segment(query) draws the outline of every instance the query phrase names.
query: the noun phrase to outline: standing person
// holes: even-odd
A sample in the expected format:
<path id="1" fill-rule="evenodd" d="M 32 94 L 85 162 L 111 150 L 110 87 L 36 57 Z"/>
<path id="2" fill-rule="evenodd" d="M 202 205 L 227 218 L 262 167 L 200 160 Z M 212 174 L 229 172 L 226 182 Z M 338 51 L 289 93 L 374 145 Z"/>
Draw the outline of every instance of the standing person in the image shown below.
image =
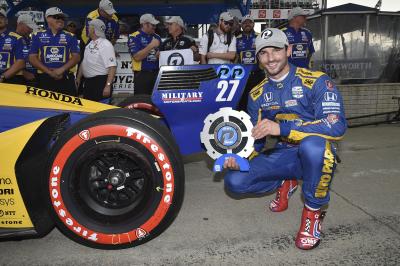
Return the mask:
<path id="1" fill-rule="evenodd" d="M 83 98 L 95 101 L 99 101 L 110 97 L 112 93 L 112 83 L 114 79 L 116 71 L 116 58 L 114 48 L 111 42 L 106 39 L 105 32 L 106 26 L 100 19 L 93 19 L 88 23 L 89 36 L 91 40 L 85 49 L 84 57 L 79 69 L 77 79 L 78 88 L 82 81 L 83 94 Z"/>
<path id="2" fill-rule="evenodd" d="M 119 37 L 119 20 L 116 14 L 117 13 L 113 6 L 112 2 L 108 0 L 100 0 L 98 9 L 93 11 L 88 14 L 85 21 L 85 25 L 82 31 L 81 37 L 85 45 L 89 42 L 88 29 L 88 25 L 89 21 L 95 19 L 99 19 L 103 21 L 106 26 L 105 34 L 107 39 L 114 45 Z"/>
<path id="3" fill-rule="evenodd" d="M 241 22 L 242 32 L 237 38 L 237 43 L 236 47 L 237 53 L 237 58 L 239 63 L 242 64 L 252 65 L 252 69 L 249 77 L 244 91 L 239 104 L 239 110 L 247 110 L 247 102 L 249 91 L 265 78 L 265 72 L 260 68 L 256 58 L 255 51 L 255 42 L 257 35 L 254 30 L 254 20 L 249 14 L 243 17 Z"/>
<path id="4" fill-rule="evenodd" d="M 40 88 L 74 96 L 76 96 L 75 77 L 71 70 L 80 60 L 80 51 L 77 39 L 73 34 L 63 30 L 66 16 L 59 7 L 52 7 L 46 10 L 45 15 L 48 26 L 46 30 L 39 31 L 33 34 L 29 56 L 29 60 L 34 68 L 38 68 L 38 84 Z"/>
<path id="5" fill-rule="evenodd" d="M 280 136 L 281 141 L 277 143 L 273 150 L 267 153 L 260 153 L 250 161 L 250 170 L 246 172 L 236 171 L 240 168 L 232 156 L 225 161 L 224 167 L 231 169 L 225 176 L 225 186 L 231 192 L 241 194 L 260 194 L 278 189 L 280 196 L 275 202 L 279 206 L 284 200 L 287 204 L 288 197 L 297 184 L 296 178 L 303 179 L 302 187 L 305 203 L 302 214 L 300 227 L 294 244 L 299 248 L 307 250 L 316 247 L 320 242 L 321 224 L 324 214 L 320 208 L 328 203 L 330 198 L 329 189 L 336 165 L 335 154 L 331 141 L 340 140 L 343 136 L 347 126 L 343 108 L 343 102 L 340 93 L 327 75 L 321 72 L 316 72 L 297 67 L 288 63 L 291 50 L 286 35 L 278 29 L 270 28 L 262 32 L 256 39 L 256 55 L 262 66 L 267 72 L 269 78 L 264 80 L 250 92 L 248 108 L 248 112 L 254 125 L 252 136 L 256 139 L 255 148 L 259 153 L 264 144 L 262 140 L 267 136 Z M 271 210 L 276 211 L 273 204 Z"/>
<path id="6" fill-rule="evenodd" d="M 232 15 L 228 12 L 224 12 L 220 14 L 218 26 L 215 30 L 209 32 L 203 36 L 200 42 L 199 53 L 200 53 L 201 61 L 200 59 L 201 64 L 223 64 L 232 63 L 236 56 L 236 37 L 232 34 L 231 30 L 233 25 L 233 19 Z"/>
<path id="7" fill-rule="evenodd" d="M 78 26 L 76 22 L 72 20 L 71 20 L 67 21 L 67 22 L 65 26 L 65 30 L 75 35 L 79 34 L 78 33 Z"/>
<path id="8" fill-rule="evenodd" d="M 171 16 L 166 22 L 168 30 L 169 36 L 168 38 L 164 40 L 160 47 L 160 51 L 164 51 L 184 49 L 192 49 L 194 57 L 194 61 L 199 61 L 198 49 L 194 40 L 194 39 L 184 34 L 185 28 L 184 22 L 180 16 Z"/>
<path id="9" fill-rule="evenodd" d="M 24 83 L 30 86 L 37 87 L 37 81 L 36 79 L 37 69 L 33 67 L 29 61 L 29 50 L 31 46 L 31 36 L 32 32 L 35 32 L 39 30 L 39 26 L 38 26 L 33 18 L 30 14 L 23 14 L 18 17 L 17 22 L 16 33 L 22 36 L 25 42 L 26 46 L 23 52 L 25 61 L 25 68 L 23 71 L 23 76 L 25 80 Z"/>
<path id="10" fill-rule="evenodd" d="M 151 14 L 143 14 L 140 18 L 141 29 L 129 35 L 128 40 L 128 46 L 132 59 L 132 67 L 134 74 L 134 84 L 135 94 L 144 94 L 151 95 L 158 74 L 159 62 L 157 56 L 161 42 L 160 36 L 155 33 L 156 26 L 160 22 Z"/>
<path id="11" fill-rule="evenodd" d="M 25 65 L 24 55 L 23 51 L 26 50 L 26 46 L 24 40 L 18 33 L 12 32 L 7 29 L 8 23 L 7 15 L 6 10 L 0 9 L 0 82 L 5 83 L 24 84 L 24 80 L 22 74 L 22 70 L 24 69 Z"/>
<path id="12" fill-rule="evenodd" d="M 290 12 L 288 17 L 289 23 L 288 27 L 281 29 L 286 35 L 288 39 L 289 43 L 292 47 L 292 53 L 289 58 L 289 62 L 299 67 L 306 68 L 311 68 L 310 62 L 312 55 L 315 51 L 312 39 L 312 35 L 310 31 L 304 27 L 308 13 L 300 7 L 294 7 Z"/>

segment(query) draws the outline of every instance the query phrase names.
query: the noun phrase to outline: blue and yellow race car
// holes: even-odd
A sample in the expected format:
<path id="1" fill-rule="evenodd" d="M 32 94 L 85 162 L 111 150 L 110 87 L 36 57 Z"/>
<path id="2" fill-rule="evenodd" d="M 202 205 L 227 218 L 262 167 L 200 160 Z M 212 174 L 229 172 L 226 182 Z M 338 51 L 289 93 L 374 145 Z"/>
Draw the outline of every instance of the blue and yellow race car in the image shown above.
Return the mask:
<path id="1" fill-rule="evenodd" d="M 153 92 L 150 105 L 157 110 L 157 116 L 142 111 L 103 104 L 36 88 L 18 85 L 0 84 L 0 239 L 19 239 L 45 236 L 56 225 L 67 237 L 79 243 L 96 248 L 111 249 L 125 248 L 144 243 L 161 234 L 172 222 L 178 213 L 184 197 L 184 170 L 181 156 L 199 152 L 203 149 L 199 137 L 205 117 L 223 107 L 235 107 L 239 101 L 249 74 L 247 67 L 238 65 L 195 65 L 191 66 L 169 66 L 161 68 Z M 139 108 L 148 105 L 139 102 Z M 135 100 L 131 98 L 125 103 Z"/>

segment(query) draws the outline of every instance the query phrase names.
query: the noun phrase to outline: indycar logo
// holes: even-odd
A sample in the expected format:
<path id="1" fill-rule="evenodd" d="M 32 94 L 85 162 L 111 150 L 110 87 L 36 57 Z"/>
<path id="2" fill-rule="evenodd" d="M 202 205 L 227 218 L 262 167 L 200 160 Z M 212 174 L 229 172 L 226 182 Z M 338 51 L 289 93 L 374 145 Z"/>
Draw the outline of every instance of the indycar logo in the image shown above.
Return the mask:
<path id="1" fill-rule="evenodd" d="M 71 104 L 83 106 L 83 105 L 80 98 L 62 94 L 60 93 L 45 90 L 27 86 L 26 92 L 24 93 L 31 95 L 38 96 L 44 98 L 49 98 L 49 99 L 63 102 L 67 103 L 71 103 Z"/>

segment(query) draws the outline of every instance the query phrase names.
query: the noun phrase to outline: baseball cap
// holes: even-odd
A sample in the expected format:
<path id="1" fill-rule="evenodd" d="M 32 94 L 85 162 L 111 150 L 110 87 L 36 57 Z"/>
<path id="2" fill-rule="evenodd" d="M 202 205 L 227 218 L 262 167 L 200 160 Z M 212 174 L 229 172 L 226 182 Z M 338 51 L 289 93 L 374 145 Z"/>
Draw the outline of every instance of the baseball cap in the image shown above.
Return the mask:
<path id="1" fill-rule="evenodd" d="M 251 20 L 249 21 L 254 22 L 254 20 L 251 16 L 250 14 L 243 16 L 241 20 L 242 23 L 247 20 Z"/>
<path id="2" fill-rule="evenodd" d="M 112 2 L 108 0 L 101 0 L 99 3 L 99 8 L 106 12 L 109 15 L 114 15 L 112 14 L 117 13 L 113 6 Z"/>
<path id="3" fill-rule="evenodd" d="M 181 17 L 179 16 L 172 16 L 170 17 L 164 22 L 169 23 L 176 23 L 183 28 L 185 28 L 185 25 Z"/>
<path id="4" fill-rule="evenodd" d="M 52 7 L 48 9 L 47 9 L 45 13 L 45 17 L 59 15 L 66 17 L 68 17 L 68 15 L 64 13 L 63 12 L 60 8 L 56 7 Z"/>
<path id="5" fill-rule="evenodd" d="M 308 14 L 308 12 L 307 12 L 300 7 L 294 7 L 296 8 L 292 8 L 289 12 L 288 16 L 288 20 L 290 20 L 297 16 L 307 16 Z"/>
<path id="6" fill-rule="evenodd" d="M 93 27 L 96 35 L 99 37 L 106 38 L 105 35 L 106 26 L 105 25 L 103 21 L 99 19 L 94 19 L 90 21 L 89 20 L 88 25 Z"/>
<path id="7" fill-rule="evenodd" d="M 260 50 L 261 50 L 266 47 L 273 47 L 284 48 L 284 47 L 289 45 L 289 43 L 286 34 L 282 31 L 278 29 L 274 28 L 267 28 L 257 36 L 255 43 L 256 49 L 256 54 L 258 54 Z"/>
<path id="8" fill-rule="evenodd" d="M 220 15 L 219 19 L 222 20 L 227 21 L 231 21 L 235 18 L 228 12 L 222 12 Z"/>
<path id="9" fill-rule="evenodd" d="M 18 17 L 17 22 L 17 24 L 22 23 L 26 25 L 34 31 L 35 31 L 39 30 L 39 26 L 38 26 L 33 18 L 30 14 L 22 14 Z"/>
<path id="10" fill-rule="evenodd" d="M 5 17 L 7 17 L 7 13 L 6 10 L 5 10 L 1 8 L 0 9 L 0 15 L 1 15 Z"/>
<path id="11" fill-rule="evenodd" d="M 159 24 L 159 21 L 155 19 L 155 17 L 151 14 L 143 14 L 140 18 L 140 24 L 149 23 L 155 25 Z"/>

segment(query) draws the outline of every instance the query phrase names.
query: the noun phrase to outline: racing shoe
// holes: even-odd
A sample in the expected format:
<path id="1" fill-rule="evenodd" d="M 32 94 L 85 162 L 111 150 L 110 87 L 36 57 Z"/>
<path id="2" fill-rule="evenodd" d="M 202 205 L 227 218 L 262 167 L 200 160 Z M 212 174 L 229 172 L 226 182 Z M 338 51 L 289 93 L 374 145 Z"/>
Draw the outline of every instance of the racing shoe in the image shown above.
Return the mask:
<path id="1" fill-rule="evenodd" d="M 285 180 L 281 183 L 283 184 L 278 188 L 277 192 L 276 197 L 275 199 L 271 201 L 269 207 L 272 212 L 281 212 L 287 209 L 288 208 L 288 204 L 289 198 L 294 192 L 297 188 L 298 184 L 297 180 Z"/>
<path id="2" fill-rule="evenodd" d="M 322 221 L 325 215 L 325 212 L 321 212 L 321 210 L 310 210 L 305 205 L 302 214 L 301 226 L 296 238 L 295 244 L 299 249 L 308 250 L 312 249 L 318 246 L 320 242 L 321 226 Z"/>

